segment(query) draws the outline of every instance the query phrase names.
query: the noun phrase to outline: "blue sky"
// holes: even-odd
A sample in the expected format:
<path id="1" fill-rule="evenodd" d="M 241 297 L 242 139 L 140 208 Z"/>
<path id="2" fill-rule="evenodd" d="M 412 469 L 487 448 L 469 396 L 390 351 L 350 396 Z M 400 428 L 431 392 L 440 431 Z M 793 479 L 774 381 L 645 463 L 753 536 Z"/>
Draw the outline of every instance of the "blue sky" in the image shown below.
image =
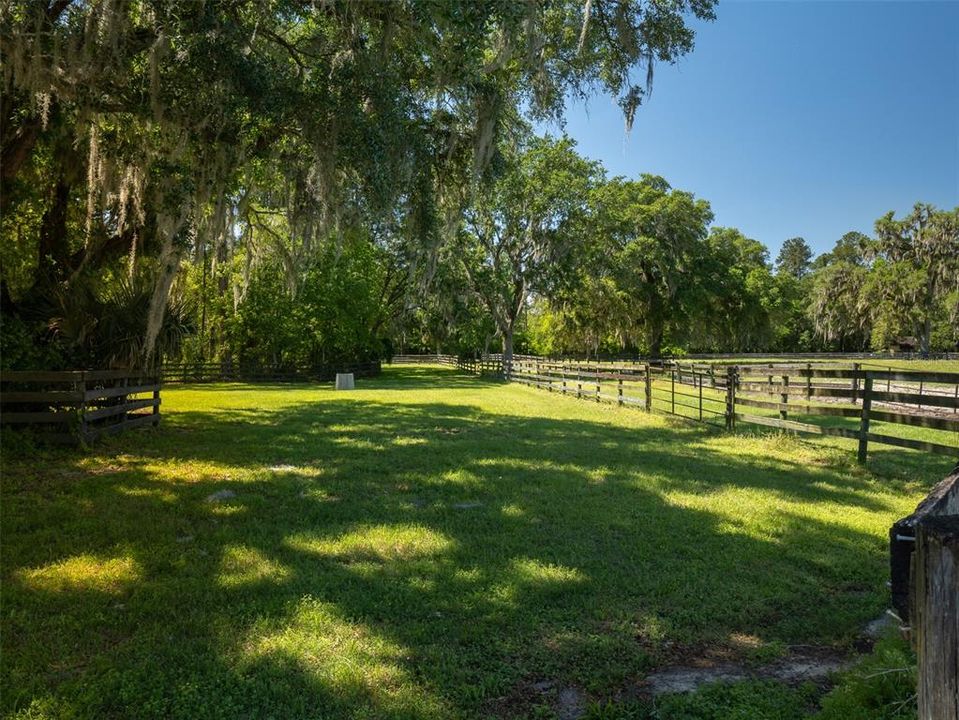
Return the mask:
<path id="1" fill-rule="evenodd" d="M 827 251 L 844 232 L 854 229 L 870 233 L 876 218 L 890 210 L 905 212 L 918 200 L 949 208 L 959 205 L 959 2 L 726 2 L 719 3 L 715 23 L 696 23 L 696 49 L 674 66 L 657 65 L 652 95 L 638 112 L 632 133 L 626 137 L 621 111 L 609 97 L 599 96 L 567 108 L 567 130 L 583 154 L 603 161 L 611 175 L 639 176 L 643 171 L 662 175 L 674 186 L 711 201 L 718 225 L 733 226 L 769 246 L 773 260 L 784 239 L 802 235 L 817 253 Z"/>

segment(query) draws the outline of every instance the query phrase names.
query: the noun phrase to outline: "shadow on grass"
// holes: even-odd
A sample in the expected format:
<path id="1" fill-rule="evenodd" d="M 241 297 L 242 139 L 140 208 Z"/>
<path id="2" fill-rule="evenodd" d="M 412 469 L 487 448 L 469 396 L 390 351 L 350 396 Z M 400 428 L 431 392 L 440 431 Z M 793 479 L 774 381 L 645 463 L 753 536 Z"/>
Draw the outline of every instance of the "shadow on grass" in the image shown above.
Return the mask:
<path id="1" fill-rule="evenodd" d="M 396 404 L 336 396 L 275 410 L 256 409 L 170 414 L 161 432 L 122 437 L 87 460 L 71 453 L 51 453 L 41 467 L 29 459 L 10 460 L 4 487 L 4 711 L 49 701 L 52 715 L 166 717 L 479 717 L 534 679 L 574 684 L 599 698 L 671 657 L 670 647 L 727 642 L 732 634 L 774 642 L 843 642 L 884 606 L 884 541 L 843 523 L 843 507 L 882 513 L 890 511 L 872 476 L 847 468 L 813 467 L 783 458 L 724 454 L 704 444 L 702 430 L 692 425 L 625 427 L 585 420 L 488 414 L 466 404 Z M 368 384 L 382 389 L 477 387 L 475 378 L 406 367 Z M 737 512 L 748 496 L 767 524 Z M 536 696 L 510 706 L 518 715 L 532 710 Z M 800 514 L 796 502 L 821 512 Z"/>

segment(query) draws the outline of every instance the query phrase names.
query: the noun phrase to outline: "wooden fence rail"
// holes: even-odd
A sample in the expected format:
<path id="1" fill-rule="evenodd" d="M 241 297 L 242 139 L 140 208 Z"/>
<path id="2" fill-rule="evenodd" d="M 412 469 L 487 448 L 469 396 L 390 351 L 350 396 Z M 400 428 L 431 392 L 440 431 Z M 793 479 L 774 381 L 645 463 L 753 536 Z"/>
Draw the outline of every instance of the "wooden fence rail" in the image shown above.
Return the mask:
<path id="1" fill-rule="evenodd" d="M 514 360 L 510 380 L 531 386 L 583 399 L 640 407 L 734 429 L 739 422 L 799 433 L 857 439 L 859 462 L 866 462 L 870 442 L 959 457 L 959 442 L 951 444 L 891 435 L 874 431 L 871 423 L 881 422 L 959 433 L 959 373 L 865 370 L 857 364 L 850 368 L 826 368 L 803 364 L 727 366 L 669 363 L 659 366 L 649 363 L 592 363 L 544 359 L 525 356 Z M 833 426 L 806 421 L 817 416 L 858 419 L 857 427 Z M 789 418 L 790 414 L 803 416 L 803 422 Z"/>
<path id="2" fill-rule="evenodd" d="M 39 438 L 50 442 L 71 444 L 92 441 L 103 435 L 143 426 L 158 426 L 160 419 L 160 384 L 158 376 L 141 374 L 125 370 L 111 371 L 6 371 L 0 374 L 0 424 L 11 429 L 31 428 Z"/>
<path id="3" fill-rule="evenodd" d="M 959 457 L 959 373 L 872 369 L 857 361 L 846 367 L 830 367 L 810 362 L 762 363 L 739 365 L 687 362 L 595 362 L 514 355 L 509 380 L 576 398 L 668 413 L 733 429 L 740 423 L 769 427 L 795 433 L 856 439 L 858 461 L 867 462 L 869 444 L 876 443 Z M 874 422 L 956 433 L 957 442 L 949 443 L 897 436 L 875 431 Z M 479 373 L 477 361 L 464 361 L 451 356 L 395 356 L 393 362 L 435 362 Z M 859 420 L 855 427 L 814 422 L 817 417 Z M 492 374 L 504 373 L 499 356 L 488 359 L 483 371 Z"/>
<path id="4" fill-rule="evenodd" d="M 959 433 L 959 373 L 865 370 L 857 366 L 851 369 L 774 366 L 765 367 L 739 366 L 736 370 L 734 405 L 779 410 L 779 418 L 736 412 L 735 420 L 803 433 L 852 437 L 858 440 L 858 461 L 866 462 L 870 442 L 920 450 L 959 458 L 959 443 L 952 445 L 871 432 L 873 421 L 922 427 Z M 858 430 L 824 426 L 787 420 L 790 409 L 803 416 L 835 416 L 860 419 Z M 812 403 L 812 398 L 825 398 L 838 403 L 860 407 L 841 407 Z M 901 385 L 902 391 L 875 389 L 894 381 Z M 812 378 L 833 380 L 829 383 L 812 384 Z M 770 396 L 778 397 L 778 402 L 770 402 Z M 798 381 L 790 384 L 790 375 Z M 795 402 L 797 395 L 803 401 Z"/>

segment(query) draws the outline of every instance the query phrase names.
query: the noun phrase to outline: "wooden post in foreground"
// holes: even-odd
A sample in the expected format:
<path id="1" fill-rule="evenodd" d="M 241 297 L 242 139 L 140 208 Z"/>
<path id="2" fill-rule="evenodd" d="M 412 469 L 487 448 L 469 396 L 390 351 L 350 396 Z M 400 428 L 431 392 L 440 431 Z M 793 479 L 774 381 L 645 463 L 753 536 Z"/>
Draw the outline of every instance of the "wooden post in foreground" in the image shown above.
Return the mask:
<path id="1" fill-rule="evenodd" d="M 868 443 L 868 434 L 870 423 L 870 419 L 871 399 L 873 383 L 873 378 L 871 373 L 866 371 L 862 394 L 861 417 L 859 436 L 858 454 L 857 459 L 860 464 L 865 464 L 867 459 Z"/>
<path id="2" fill-rule="evenodd" d="M 912 635 L 918 659 L 918 720 L 959 720 L 959 515 L 925 517 L 916 525 L 916 548 L 913 560 L 914 578 L 914 593 L 910 603 Z"/>

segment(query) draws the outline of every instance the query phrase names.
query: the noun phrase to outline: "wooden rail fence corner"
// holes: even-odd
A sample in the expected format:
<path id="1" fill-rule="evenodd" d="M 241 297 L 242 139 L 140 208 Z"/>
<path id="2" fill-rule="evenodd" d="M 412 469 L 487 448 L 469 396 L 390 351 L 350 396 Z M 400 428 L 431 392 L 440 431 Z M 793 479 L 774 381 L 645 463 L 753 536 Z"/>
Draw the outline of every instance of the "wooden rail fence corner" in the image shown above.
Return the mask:
<path id="1" fill-rule="evenodd" d="M 7 371 L 0 373 L 0 422 L 6 428 L 29 429 L 42 441 L 67 444 L 89 443 L 103 435 L 148 425 L 156 427 L 160 421 L 161 388 L 159 377 L 154 374 L 127 370 L 74 370 L 70 371 Z"/>

